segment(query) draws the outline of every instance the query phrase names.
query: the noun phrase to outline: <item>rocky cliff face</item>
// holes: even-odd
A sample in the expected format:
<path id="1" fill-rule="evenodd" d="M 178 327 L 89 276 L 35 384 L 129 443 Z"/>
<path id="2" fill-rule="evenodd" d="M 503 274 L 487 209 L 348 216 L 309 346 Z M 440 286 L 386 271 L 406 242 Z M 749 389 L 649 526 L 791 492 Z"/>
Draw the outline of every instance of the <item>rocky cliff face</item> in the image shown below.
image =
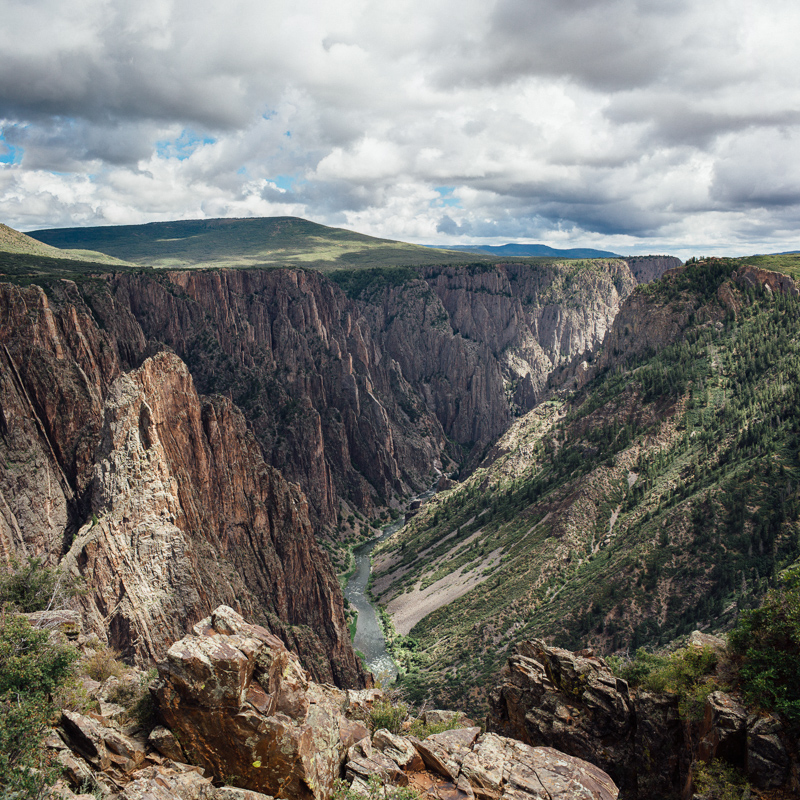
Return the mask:
<path id="1" fill-rule="evenodd" d="M 80 598 L 91 630 L 141 664 L 162 655 L 171 640 L 222 601 L 239 608 L 265 624 L 299 653 L 315 678 L 355 686 L 365 680 L 351 648 L 339 586 L 329 562 L 316 544 L 303 493 L 266 463 L 240 412 L 225 398 L 200 398 L 185 364 L 175 355 L 161 352 L 130 373 L 122 373 L 115 339 L 98 326 L 73 284 L 64 283 L 48 298 L 42 290 L 3 287 L 2 411 L 3 550 L 7 560 L 40 554 L 56 561 L 65 553 L 65 566 L 86 580 L 87 593 Z"/>
<path id="2" fill-rule="evenodd" d="M 493 690 L 487 729 L 535 745 L 547 745 L 579 757 L 607 770 L 619 785 L 622 800 L 677 796 L 692 797 L 692 764 L 697 760 L 708 762 L 720 758 L 746 773 L 749 781 L 759 789 L 789 788 L 790 738 L 777 716 L 751 714 L 734 698 L 720 691 L 709 694 L 700 720 L 692 721 L 680 716 L 678 695 L 632 690 L 625 681 L 614 676 L 602 658 L 595 657 L 591 651 L 571 652 L 535 640 L 518 645 L 503 671 L 500 685 Z M 698 645 L 709 638 L 697 633 Z"/>
<path id="3" fill-rule="evenodd" d="M 105 300 L 100 312 L 106 320 L 105 306 L 123 305 L 135 316 L 147 336 L 173 348 L 187 363 L 202 392 L 225 392 L 244 410 L 270 464 L 301 485 L 309 498 L 314 518 L 327 526 L 336 523 L 342 498 L 366 512 L 395 496 L 426 487 L 433 465 L 448 460 L 443 430 L 409 385 L 397 363 L 383 353 L 358 308 L 321 274 L 294 270 L 166 273 L 163 278 L 120 276 L 110 286 L 111 300 Z"/>
<path id="4" fill-rule="evenodd" d="M 659 279 L 669 270 L 680 267 L 682 262 L 678 258 L 669 256 L 635 256 L 625 258 L 625 260 L 638 283 L 647 283 Z"/>
<path id="5" fill-rule="evenodd" d="M 368 513 L 396 496 L 427 487 L 439 471 L 472 450 L 474 460 L 505 429 L 516 414 L 529 409 L 541 395 L 550 371 L 579 352 L 596 349 L 636 280 L 623 260 L 537 266 L 511 265 L 420 269 L 398 283 L 376 279 L 350 298 L 320 273 L 293 270 L 160 273 L 158 277 L 121 275 L 109 281 L 104 292 L 91 287 L 86 295 L 97 317 L 112 334 L 124 366 L 133 367 L 163 342 L 185 360 L 201 392 L 225 392 L 245 412 L 270 464 L 301 485 L 308 496 L 313 519 L 332 529 L 347 504 Z"/>

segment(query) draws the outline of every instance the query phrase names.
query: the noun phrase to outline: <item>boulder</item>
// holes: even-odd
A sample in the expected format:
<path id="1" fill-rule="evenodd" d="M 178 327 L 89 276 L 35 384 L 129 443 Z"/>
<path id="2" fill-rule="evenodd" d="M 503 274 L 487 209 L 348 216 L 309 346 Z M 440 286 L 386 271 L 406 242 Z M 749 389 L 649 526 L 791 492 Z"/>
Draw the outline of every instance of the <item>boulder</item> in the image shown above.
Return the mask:
<path id="1" fill-rule="evenodd" d="M 746 719 L 746 771 L 748 779 L 759 789 L 769 789 L 779 787 L 786 781 L 790 764 L 789 756 L 781 737 L 782 725 L 775 716 L 762 716 L 753 714 Z"/>
<path id="2" fill-rule="evenodd" d="M 163 726 L 158 726 L 150 732 L 148 739 L 148 743 L 159 752 L 166 757 L 174 761 L 180 762 L 185 760 L 185 757 L 178 741 L 172 732 Z"/>
<path id="3" fill-rule="evenodd" d="M 743 764 L 745 760 L 747 711 L 724 692 L 718 691 L 710 694 L 706 701 L 703 720 L 700 729 L 700 739 L 696 754 L 702 760 L 708 762 L 716 758 L 721 758 L 733 764 Z"/>
<path id="4" fill-rule="evenodd" d="M 160 683 L 155 693 L 162 716 L 194 763 L 202 765 L 219 783 L 234 775 L 238 784 L 247 790 L 270 795 L 283 794 L 296 798 L 328 798 L 350 747 L 368 734 L 365 725 L 354 717 L 360 706 L 350 707 L 347 692 L 312 682 L 293 654 L 266 629 L 248 623 L 231 608 L 222 606 L 195 626 L 193 633 L 173 645 L 159 667 Z"/>
<path id="5" fill-rule="evenodd" d="M 368 781 L 371 776 L 378 776 L 382 781 L 400 786 L 409 785 L 425 797 L 454 800 L 616 800 L 619 792 L 611 778 L 600 769 L 584 761 L 548 748 L 537 748 L 491 733 L 480 735 L 480 728 L 462 728 L 431 735 L 421 742 L 411 737 L 396 736 L 384 731 L 376 732 L 372 740 L 366 738 L 349 750 L 346 776 L 354 793 L 370 796 Z M 406 752 L 409 745 L 417 749 L 424 763 L 415 765 L 410 760 L 402 767 L 390 757 Z"/>
<path id="6" fill-rule="evenodd" d="M 424 764 L 417 750 L 408 738 L 395 735 L 384 729 L 381 729 L 375 732 L 372 740 L 373 746 L 390 758 L 402 769 L 408 771 L 418 771 L 424 768 Z"/>

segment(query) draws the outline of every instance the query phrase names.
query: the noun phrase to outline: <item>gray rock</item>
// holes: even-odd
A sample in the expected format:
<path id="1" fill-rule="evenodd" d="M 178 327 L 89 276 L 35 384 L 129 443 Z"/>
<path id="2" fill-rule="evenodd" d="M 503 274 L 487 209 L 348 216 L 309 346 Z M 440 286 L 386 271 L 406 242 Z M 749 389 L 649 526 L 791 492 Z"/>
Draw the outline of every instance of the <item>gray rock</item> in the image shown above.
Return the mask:
<path id="1" fill-rule="evenodd" d="M 776 717 L 751 715 L 747 720 L 746 772 L 749 780 L 758 788 L 767 789 L 781 786 L 786 780 L 790 764 L 789 756 L 780 736 L 782 729 L 781 723 Z"/>

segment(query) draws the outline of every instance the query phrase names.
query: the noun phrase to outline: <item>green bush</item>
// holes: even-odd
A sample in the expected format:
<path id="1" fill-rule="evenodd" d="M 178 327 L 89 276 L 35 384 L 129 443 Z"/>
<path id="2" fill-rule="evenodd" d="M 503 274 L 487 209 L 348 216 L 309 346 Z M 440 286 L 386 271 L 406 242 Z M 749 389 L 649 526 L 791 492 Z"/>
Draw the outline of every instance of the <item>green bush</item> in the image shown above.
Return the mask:
<path id="1" fill-rule="evenodd" d="M 54 712 L 53 696 L 70 676 L 77 653 L 74 648 L 50 642 L 48 631 L 34 630 L 24 617 L 4 612 L 0 614 L 0 797 L 29 798 L 42 798 L 59 774 L 45 752 L 43 741 L 50 718 Z"/>
<path id="2" fill-rule="evenodd" d="M 402 703 L 393 704 L 390 700 L 375 701 L 370 712 L 370 727 L 373 732 L 380 729 L 385 729 L 394 734 L 398 734 L 401 731 L 403 722 L 408 718 L 408 708 L 406 704 Z"/>
<path id="3" fill-rule="evenodd" d="M 695 791 L 709 800 L 740 800 L 748 786 L 746 781 L 739 771 L 729 764 L 720 760 L 714 760 L 709 763 L 697 762 L 692 766 L 692 775 Z"/>
<path id="4" fill-rule="evenodd" d="M 729 637 L 729 648 L 740 657 L 739 680 L 746 700 L 767 709 L 781 712 L 794 722 L 800 722 L 800 566 L 795 566 L 783 574 L 780 586 L 769 591 L 760 608 L 742 614 L 736 627 Z"/>
<path id="5" fill-rule="evenodd" d="M 64 600 L 75 595 L 79 590 L 79 584 L 76 579 L 59 572 L 56 568 L 45 566 L 42 558 L 29 557 L 26 563 L 21 565 L 17 562 L 13 562 L 11 571 L 0 578 L 0 606 L 10 606 L 14 609 L 26 613 L 43 610 L 50 606 L 61 607 Z"/>
<path id="6" fill-rule="evenodd" d="M 610 657 L 606 660 L 613 673 L 625 680 L 632 686 L 639 686 L 651 692 L 678 694 L 679 698 L 679 712 L 682 717 L 696 721 L 702 717 L 705 701 L 709 694 L 722 687 L 713 676 L 718 662 L 718 654 L 709 647 L 689 647 L 677 651 L 669 656 L 662 656 L 646 652 L 643 648 L 638 649 L 633 660 L 626 661 L 617 657 Z"/>
<path id="7" fill-rule="evenodd" d="M 462 715 L 458 712 L 454 712 L 450 718 L 441 722 L 428 725 L 420 718 L 413 720 L 407 731 L 409 734 L 421 739 L 431 735 L 444 732 L 448 730 L 453 730 L 462 727 Z"/>
<path id="8" fill-rule="evenodd" d="M 17 695 L 42 695 L 49 699 L 71 674 L 72 666 L 78 656 L 75 648 L 50 642 L 48 631 L 34 629 L 25 617 L 8 613 L 0 613 L 0 695 L 11 693 Z"/>
<path id="9" fill-rule="evenodd" d="M 334 786 L 332 800 L 420 800 L 420 794 L 412 788 L 397 786 L 387 783 L 377 776 L 372 775 L 368 783 L 368 793 L 365 795 L 352 789 L 345 781 L 337 780 Z"/>

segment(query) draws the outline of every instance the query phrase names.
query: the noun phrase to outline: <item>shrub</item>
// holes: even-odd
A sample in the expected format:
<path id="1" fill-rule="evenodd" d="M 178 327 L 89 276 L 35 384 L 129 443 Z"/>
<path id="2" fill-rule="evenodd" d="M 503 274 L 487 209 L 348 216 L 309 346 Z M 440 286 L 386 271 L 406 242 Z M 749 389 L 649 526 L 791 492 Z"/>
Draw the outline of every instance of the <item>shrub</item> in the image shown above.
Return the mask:
<path id="1" fill-rule="evenodd" d="M 408 733 L 421 739 L 434 734 L 441 733 L 448 730 L 453 730 L 462 727 L 462 718 L 460 712 L 454 712 L 452 716 L 447 720 L 428 725 L 420 718 L 413 720 L 408 730 Z"/>
<path id="2" fill-rule="evenodd" d="M 794 722 L 800 722 L 800 565 L 785 572 L 778 587 L 769 591 L 760 608 L 742 614 L 736 627 L 729 637 L 729 645 L 732 651 L 739 656 L 739 679 L 745 699 L 764 708 L 781 712 Z"/>
<path id="3" fill-rule="evenodd" d="M 352 789 L 345 781 L 337 780 L 334 786 L 332 800 L 420 800 L 420 794 L 412 788 L 397 786 L 387 783 L 374 775 L 369 778 L 367 795 Z"/>
<path id="4" fill-rule="evenodd" d="M 48 722 L 54 711 L 53 696 L 70 675 L 77 653 L 74 648 L 51 642 L 47 632 L 33 629 L 24 617 L 4 612 L 0 614 L 0 797 L 41 798 L 59 775 L 43 746 L 43 739 L 48 728 Z"/>
<path id="5" fill-rule="evenodd" d="M 120 653 L 115 649 L 100 645 L 98 649 L 81 661 L 81 667 L 84 673 L 92 679 L 97 681 L 102 682 L 111 677 L 119 677 L 129 668 L 123 662 L 119 660 Z"/>
<path id="6" fill-rule="evenodd" d="M 149 687 L 157 677 L 157 671 L 154 667 L 140 675 L 137 683 L 129 681 L 121 683 L 108 694 L 108 700 L 125 708 L 128 719 L 137 724 L 142 728 L 149 731 L 157 724 L 155 705 Z"/>
<path id="7" fill-rule="evenodd" d="M 679 698 L 679 712 L 682 717 L 695 721 L 702 717 L 705 701 L 709 694 L 721 687 L 713 675 L 718 662 L 718 654 L 709 647 L 689 647 L 677 651 L 669 656 L 662 656 L 646 652 L 643 648 L 637 650 L 635 658 L 628 661 L 615 657 L 608 658 L 607 662 L 613 673 L 633 686 L 639 686 L 651 692 L 678 694 Z"/>
<path id="8" fill-rule="evenodd" d="M 49 699 L 71 674 L 72 666 L 78 656 L 74 647 L 49 642 L 49 632 L 33 628 L 25 617 L 4 612 L 0 614 L 0 695 L 11 693 L 21 695 L 42 695 Z"/>
<path id="9" fill-rule="evenodd" d="M 403 722 L 408 718 L 408 708 L 406 704 L 402 703 L 392 704 L 390 700 L 375 701 L 370 712 L 370 727 L 373 732 L 380 729 L 385 729 L 394 734 L 398 734 L 401 730 Z"/>
<path id="10" fill-rule="evenodd" d="M 26 613 L 44 610 L 50 605 L 62 606 L 64 601 L 78 593 L 80 589 L 78 580 L 61 572 L 55 568 L 44 566 L 42 558 L 29 557 L 25 564 L 13 563 L 11 572 L 0 578 L 0 606 L 10 605 L 13 609 Z"/>
<path id="11" fill-rule="evenodd" d="M 709 763 L 697 762 L 692 766 L 692 778 L 696 792 L 709 800 L 740 800 L 748 787 L 745 779 L 734 767 L 721 760 L 714 760 Z"/>

